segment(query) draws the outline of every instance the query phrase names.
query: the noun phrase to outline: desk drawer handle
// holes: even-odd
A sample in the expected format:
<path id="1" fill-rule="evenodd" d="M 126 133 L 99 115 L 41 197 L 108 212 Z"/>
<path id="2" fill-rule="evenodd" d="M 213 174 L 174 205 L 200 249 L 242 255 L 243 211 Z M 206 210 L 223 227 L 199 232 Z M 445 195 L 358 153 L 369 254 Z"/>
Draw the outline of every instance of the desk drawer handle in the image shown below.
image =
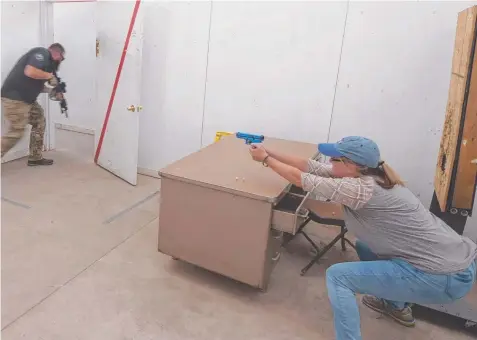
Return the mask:
<path id="1" fill-rule="evenodd" d="M 272 261 L 276 261 L 280 258 L 281 254 L 280 251 L 279 253 L 278 251 L 276 256 L 272 258 Z"/>

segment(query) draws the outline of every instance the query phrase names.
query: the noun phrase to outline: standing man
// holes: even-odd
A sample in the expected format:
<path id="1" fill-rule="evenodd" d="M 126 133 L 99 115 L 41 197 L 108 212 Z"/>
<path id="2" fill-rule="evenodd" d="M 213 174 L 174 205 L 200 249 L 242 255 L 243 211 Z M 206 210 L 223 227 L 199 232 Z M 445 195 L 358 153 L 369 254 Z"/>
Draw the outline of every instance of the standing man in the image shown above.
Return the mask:
<path id="1" fill-rule="evenodd" d="M 58 43 L 53 43 L 49 48 L 37 47 L 30 50 L 19 59 L 7 77 L 1 89 L 1 100 L 4 117 L 11 123 L 8 132 L 2 137 L 1 144 L 1 158 L 23 137 L 27 124 L 32 125 L 30 137 L 28 166 L 45 165 L 52 165 L 54 160 L 42 158 L 42 153 L 46 123 L 43 108 L 38 104 L 37 99 L 38 95 L 43 92 L 48 92 L 48 88 L 44 85 L 47 81 L 53 87 L 58 85 L 58 80 L 54 74 L 57 70 L 60 64 L 64 59 L 65 50 L 62 45 Z"/>

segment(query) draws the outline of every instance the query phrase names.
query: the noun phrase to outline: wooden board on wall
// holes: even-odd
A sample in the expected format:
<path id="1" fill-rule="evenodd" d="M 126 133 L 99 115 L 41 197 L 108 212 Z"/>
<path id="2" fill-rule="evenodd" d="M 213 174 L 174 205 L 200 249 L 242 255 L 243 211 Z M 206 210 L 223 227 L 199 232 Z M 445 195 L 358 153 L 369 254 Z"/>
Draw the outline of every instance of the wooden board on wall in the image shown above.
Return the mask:
<path id="1" fill-rule="evenodd" d="M 453 170 L 457 160 L 459 162 L 458 181 L 456 181 L 453 192 L 458 193 L 453 198 L 452 205 L 458 204 L 457 208 L 471 209 L 473 191 L 468 185 L 472 176 L 475 184 L 475 169 L 464 162 L 470 163 L 471 159 L 467 159 L 474 153 L 472 149 L 475 142 L 470 138 L 465 146 L 457 145 L 460 141 L 459 135 L 463 127 L 468 139 L 473 133 L 475 138 L 475 121 L 476 109 L 475 100 L 471 99 L 470 92 L 466 94 L 467 84 L 471 81 L 469 71 L 472 61 L 476 27 L 477 5 L 459 13 L 458 17 L 450 84 L 445 120 L 436 169 L 434 183 L 436 193 L 442 212 L 448 208 L 447 204 L 451 189 L 451 183 L 453 176 Z M 462 126 L 461 121 L 463 116 L 469 116 L 465 126 Z M 463 106 L 467 98 L 469 98 L 467 109 Z M 468 127 L 469 123 L 474 120 L 474 128 Z M 462 151 L 460 161 L 457 157 L 458 151 Z M 477 83 L 471 86 L 475 94 Z M 476 72 L 474 72 L 473 82 L 476 83 Z"/>
<path id="2" fill-rule="evenodd" d="M 472 209 L 473 198 L 476 185 L 477 167 L 477 78 L 477 52 L 474 53 L 472 72 L 467 100 L 465 118 L 462 135 L 462 141 L 460 145 L 459 155 L 457 163 L 457 171 L 452 198 L 452 206 L 464 209 Z"/>

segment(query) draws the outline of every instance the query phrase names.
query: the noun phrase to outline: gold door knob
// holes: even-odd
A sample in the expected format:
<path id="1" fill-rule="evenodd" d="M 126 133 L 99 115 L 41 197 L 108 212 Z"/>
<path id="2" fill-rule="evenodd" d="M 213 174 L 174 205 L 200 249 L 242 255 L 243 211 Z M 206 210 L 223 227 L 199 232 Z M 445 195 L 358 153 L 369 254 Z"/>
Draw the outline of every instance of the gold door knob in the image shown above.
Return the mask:
<path id="1" fill-rule="evenodd" d="M 135 112 L 135 106 L 134 105 L 131 105 L 126 109 L 133 112 Z"/>

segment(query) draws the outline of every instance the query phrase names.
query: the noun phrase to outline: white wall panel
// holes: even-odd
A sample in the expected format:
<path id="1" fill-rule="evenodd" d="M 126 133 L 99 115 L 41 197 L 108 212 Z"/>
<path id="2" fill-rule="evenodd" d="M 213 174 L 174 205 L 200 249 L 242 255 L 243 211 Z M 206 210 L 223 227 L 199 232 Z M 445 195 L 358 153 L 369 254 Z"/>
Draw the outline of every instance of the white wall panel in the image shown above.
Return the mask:
<path id="1" fill-rule="evenodd" d="M 207 52 L 211 2 L 152 2 L 148 1 L 143 4 L 145 12 L 143 55 L 142 96 L 143 109 L 140 119 L 139 168 L 155 171 L 176 160 L 198 150 L 200 146 Z"/>
<path id="2" fill-rule="evenodd" d="M 54 41 L 63 44 L 66 50 L 66 58 L 60 67 L 58 74 L 67 84 L 67 91 L 66 96 L 69 109 L 69 119 L 62 115 L 58 103 L 51 103 L 50 113 L 54 122 L 92 130 L 96 129 L 96 114 L 94 110 L 96 102 L 96 29 L 95 14 L 96 2 L 79 2 L 77 3 L 57 3 L 53 5 L 54 21 Z"/>
<path id="3" fill-rule="evenodd" d="M 207 83 L 203 138 L 204 145 L 212 142 L 216 131 L 241 131 L 297 140 L 314 142 L 327 137 L 347 6 L 346 2 L 215 2 L 213 5 Z"/>

